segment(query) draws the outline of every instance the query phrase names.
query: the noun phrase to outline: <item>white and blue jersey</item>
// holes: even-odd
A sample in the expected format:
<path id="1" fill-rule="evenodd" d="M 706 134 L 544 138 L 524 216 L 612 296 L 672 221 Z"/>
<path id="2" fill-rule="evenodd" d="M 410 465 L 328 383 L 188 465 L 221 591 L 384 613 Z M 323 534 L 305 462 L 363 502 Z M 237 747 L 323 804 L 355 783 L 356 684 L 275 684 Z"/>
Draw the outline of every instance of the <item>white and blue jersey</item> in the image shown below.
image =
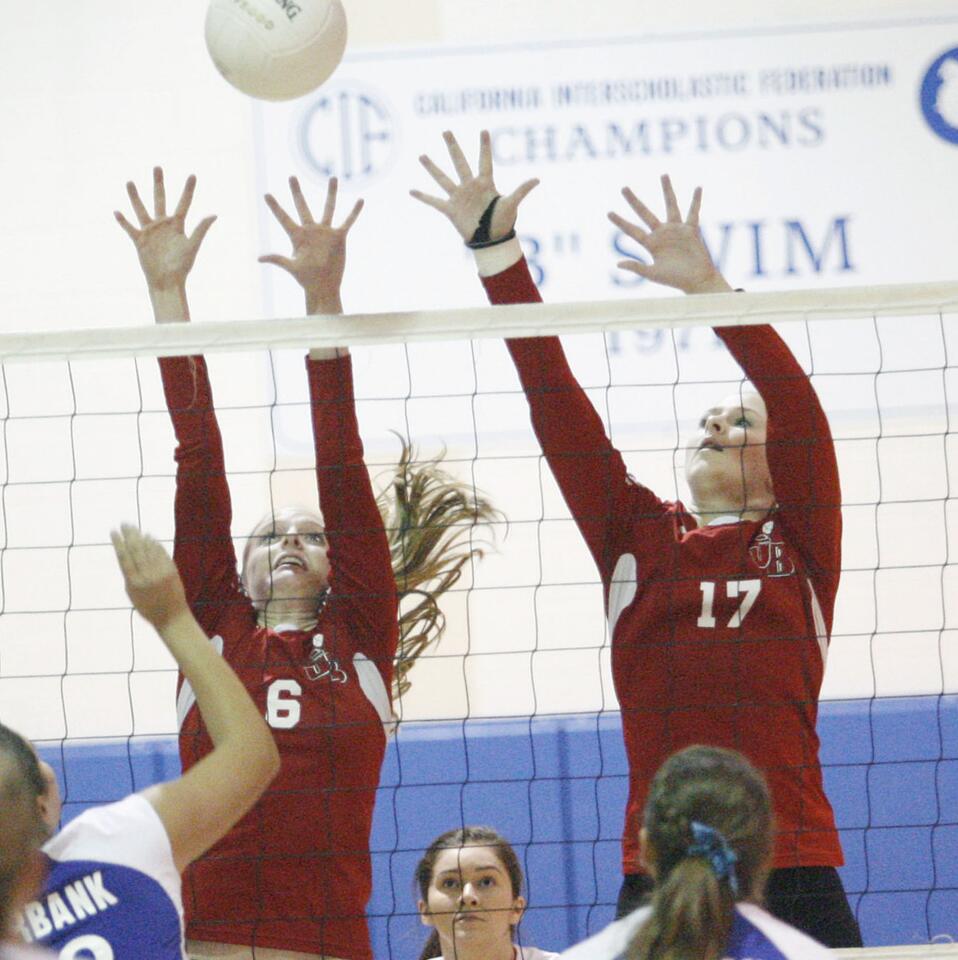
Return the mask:
<path id="1" fill-rule="evenodd" d="M 834 960 L 831 951 L 801 932 L 774 917 L 754 904 L 738 903 L 730 937 L 723 957 L 727 960 Z M 560 955 L 559 960 L 618 960 L 623 957 L 634 935 L 650 915 L 652 908 L 644 907 L 613 923 L 597 934 L 571 947 Z"/>
<path id="2" fill-rule="evenodd" d="M 119 802 L 83 812 L 42 848 L 49 866 L 42 896 L 25 907 L 20 923 L 23 939 L 58 951 L 60 960 L 130 960 L 184 960 L 181 881 L 174 863 L 169 837 L 156 811 L 141 795 L 133 794 Z"/>

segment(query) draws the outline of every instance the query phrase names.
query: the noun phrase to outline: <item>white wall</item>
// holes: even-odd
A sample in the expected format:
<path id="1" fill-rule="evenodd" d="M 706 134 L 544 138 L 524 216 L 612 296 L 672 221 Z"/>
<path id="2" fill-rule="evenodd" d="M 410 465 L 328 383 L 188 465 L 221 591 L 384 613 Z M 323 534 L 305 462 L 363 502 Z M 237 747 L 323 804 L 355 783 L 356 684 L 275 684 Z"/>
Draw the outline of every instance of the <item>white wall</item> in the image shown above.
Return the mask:
<path id="1" fill-rule="evenodd" d="M 56 1 L 52 9 L 4 2 L 0 55 L 0 332 L 134 325 L 151 321 L 132 246 L 111 218 L 113 209 L 126 207 L 125 180 L 147 184 L 153 163 L 166 166 L 172 190 L 191 171 L 200 178 L 193 214 L 220 213 L 190 282 L 194 317 L 205 320 L 260 316 L 266 286 L 255 256 L 262 252 L 263 222 L 255 110 L 222 81 L 208 62 L 202 39 L 202 4 L 189 0 L 120 5 L 102 0 Z M 172 724 L 170 663 L 153 638 L 130 619 L 106 543 L 108 526 L 132 517 L 164 536 L 170 536 L 170 435 L 151 362 L 127 363 L 8 367 L 4 505 L 3 614 L 0 618 L 0 714 L 38 738 L 170 731 Z M 473 403 L 468 391 L 452 403 L 363 402 L 361 409 L 371 460 L 384 465 L 395 452 L 387 429 L 411 416 L 414 432 L 431 451 L 441 436 L 514 521 L 511 532 L 477 573 L 481 587 L 513 587 L 461 595 L 449 604 L 450 632 L 438 658 L 420 665 L 405 715 L 416 717 L 614 707 L 602 646 L 603 624 L 594 574 L 528 432 L 518 439 L 521 460 L 469 462 Z M 835 421 L 848 501 L 846 547 L 846 573 L 826 694 L 844 696 L 935 691 L 958 686 L 954 609 L 941 610 L 952 590 L 947 465 L 956 450 L 944 431 L 944 401 L 918 421 L 901 415 L 893 395 Z M 549 3 L 354 0 L 349 6 L 353 49 L 528 42 L 542 39 L 726 30 L 801 23 L 892 21 L 906 13 L 899 3 L 724 4 L 717 23 L 714 3 L 647 4 L 553 0 Z M 307 454 L 285 453 L 280 466 L 295 471 L 270 480 L 272 446 L 268 413 L 227 412 L 252 401 L 267 403 L 273 388 L 262 356 L 212 364 L 231 469 L 263 472 L 234 480 L 237 536 L 259 517 L 271 482 L 281 500 L 313 497 Z M 436 369 L 430 349 L 380 348 L 357 357 L 365 397 L 378 396 L 382 370 Z M 670 424 L 642 437 L 619 435 L 638 471 L 673 489 Z M 925 545 L 921 558 L 940 565 L 889 583 L 873 570 L 880 541 L 885 564 L 906 541 Z M 879 464 L 886 501 L 918 474 L 934 502 L 927 506 L 874 507 Z M 526 421 L 521 397 L 484 400 L 489 424 Z M 957 14 L 957 3 L 927 2 L 906 7 L 909 20 Z M 890 424 L 905 432 L 938 431 L 928 442 L 876 439 Z M 910 599 L 915 618 L 875 602 L 878 589 Z M 489 385 L 502 375 L 502 353 L 489 346 L 481 359 Z M 347 282 L 347 303 L 361 303 L 369 276 L 358 269 Z M 301 401 L 305 386 L 297 374 L 279 383 L 280 394 Z M 918 364 L 935 364 L 934 317 Z M 854 349 L 873 356 L 879 344 L 873 333 Z M 629 379 L 612 381 L 627 404 Z M 469 370 L 473 358 L 463 344 L 462 369 Z M 889 222 L 887 244 L 903 242 Z M 601 401 L 609 381 L 594 380 Z"/>

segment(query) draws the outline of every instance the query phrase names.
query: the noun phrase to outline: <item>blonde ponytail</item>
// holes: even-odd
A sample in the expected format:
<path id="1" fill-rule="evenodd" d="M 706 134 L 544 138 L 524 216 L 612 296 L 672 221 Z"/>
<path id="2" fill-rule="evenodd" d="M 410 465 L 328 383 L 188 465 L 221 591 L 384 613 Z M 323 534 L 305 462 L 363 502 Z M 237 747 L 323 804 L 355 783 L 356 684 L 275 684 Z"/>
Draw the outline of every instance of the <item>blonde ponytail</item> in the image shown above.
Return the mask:
<path id="1" fill-rule="evenodd" d="M 393 698 L 400 698 L 412 685 L 408 673 L 420 655 L 440 638 L 445 628 L 445 618 L 438 599 L 458 582 L 466 565 L 484 555 L 486 542 L 473 540 L 475 528 L 504 520 L 503 515 L 472 487 L 457 480 L 441 467 L 443 456 L 419 461 L 414 447 L 401 439 L 401 454 L 394 472 L 378 500 L 390 546 L 393 568 L 400 599 L 399 637 L 394 675 Z"/>

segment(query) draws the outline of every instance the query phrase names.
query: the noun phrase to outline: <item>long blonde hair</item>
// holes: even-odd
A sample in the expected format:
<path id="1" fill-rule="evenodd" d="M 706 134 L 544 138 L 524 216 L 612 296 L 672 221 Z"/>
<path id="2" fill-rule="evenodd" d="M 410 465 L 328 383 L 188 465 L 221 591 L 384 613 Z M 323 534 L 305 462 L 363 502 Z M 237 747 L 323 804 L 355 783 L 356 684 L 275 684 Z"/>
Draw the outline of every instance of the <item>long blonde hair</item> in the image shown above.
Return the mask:
<path id="1" fill-rule="evenodd" d="M 402 446 L 399 460 L 378 501 L 389 543 L 393 569 L 400 601 L 399 634 L 394 675 L 394 698 L 402 697 L 412 685 L 408 673 L 420 655 L 440 639 L 447 622 L 438 600 L 459 581 L 467 564 L 482 558 L 490 541 L 475 538 L 475 529 L 504 521 L 504 516 L 472 486 L 457 480 L 441 466 L 445 453 L 430 459 L 419 459 L 415 448 L 400 437 Z"/>

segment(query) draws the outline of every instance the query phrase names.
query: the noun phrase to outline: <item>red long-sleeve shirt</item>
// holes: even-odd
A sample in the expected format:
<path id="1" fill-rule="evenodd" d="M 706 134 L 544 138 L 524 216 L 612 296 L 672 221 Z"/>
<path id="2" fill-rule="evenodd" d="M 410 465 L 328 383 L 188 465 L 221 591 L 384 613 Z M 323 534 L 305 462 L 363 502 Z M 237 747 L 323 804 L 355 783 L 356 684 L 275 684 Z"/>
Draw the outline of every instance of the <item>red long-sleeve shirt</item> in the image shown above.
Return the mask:
<path id="1" fill-rule="evenodd" d="M 355 960 L 372 958 L 364 910 L 372 888 L 369 842 L 374 803 L 385 746 L 385 729 L 397 636 L 397 598 L 387 541 L 365 466 L 355 413 L 350 360 L 307 361 L 319 489 L 329 545 L 330 593 L 315 631 L 276 631 L 257 626 L 255 610 L 241 586 L 230 532 L 231 508 L 221 443 L 204 359 L 181 357 L 160 360 L 167 402 L 176 435 L 175 559 L 193 612 L 270 721 L 282 758 L 281 772 L 254 809 L 183 876 L 188 938 L 293 950 Z M 197 763 L 212 747 L 199 714 L 182 688 L 180 746 L 184 770 Z M 318 642 L 325 656 L 309 660 Z"/>
<path id="2" fill-rule="evenodd" d="M 840 865 L 843 861 L 832 810 L 823 788 L 816 728 L 817 706 L 840 571 L 841 499 L 836 461 L 828 423 L 811 383 L 780 337 L 767 325 L 716 330 L 763 398 L 768 412 L 767 457 L 778 506 L 760 521 L 721 522 L 700 528 L 681 503 L 662 501 L 628 474 L 621 456 L 608 440 L 597 412 L 573 376 L 557 338 L 514 339 L 508 345 L 531 409 L 535 434 L 601 575 L 612 647 L 612 672 L 620 707 L 631 780 L 623 834 L 623 871 L 639 873 L 638 836 L 650 779 L 669 754 L 695 742 L 738 749 L 763 770 L 771 787 L 778 830 L 774 863 L 776 867 Z M 483 281 L 493 304 L 539 301 L 540 297 L 524 260 Z"/>

